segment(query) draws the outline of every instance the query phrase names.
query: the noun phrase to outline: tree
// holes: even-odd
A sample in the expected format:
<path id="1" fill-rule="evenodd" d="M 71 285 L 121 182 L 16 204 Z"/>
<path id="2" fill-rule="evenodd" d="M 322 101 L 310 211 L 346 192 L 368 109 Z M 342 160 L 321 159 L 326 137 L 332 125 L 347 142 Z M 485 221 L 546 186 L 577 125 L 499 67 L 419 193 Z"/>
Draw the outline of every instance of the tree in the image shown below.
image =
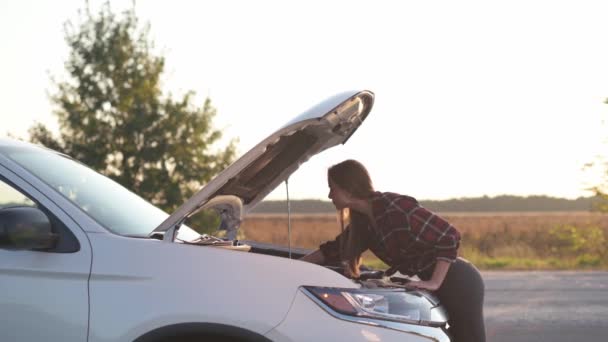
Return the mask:
<path id="1" fill-rule="evenodd" d="M 70 21 L 65 24 L 65 38 L 71 52 L 65 64 L 68 77 L 63 81 L 52 81 L 57 91 L 51 97 L 59 123 L 60 136 L 55 138 L 43 124 L 37 124 L 29 129 L 31 141 L 68 154 L 118 182 L 158 206 L 170 212 L 182 203 L 204 184 L 233 161 L 235 154 L 235 140 L 222 149 L 212 150 L 222 135 L 221 131 L 214 129 L 211 122 L 217 112 L 208 97 L 201 108 L 193 105 L 194 92 L 189 92 L 180 99 L 173 100 L 171 94 L 164 96 L 161 91 L 160 77 L 165 65 L 164 57 L 152 54 L 153 43 L 148 38 L 149 24 L 140 30 L 134 8 L 126 11 L 120 17 L 112 13 L 109 3 L 105 3 L 97 15 L 91 15 L 88 5 L 77 26 Z"/>
<path id="2" fill-rule="evenodd" d="M 608 212 L 608 162 L 603 162 L 599 161 L 597 162 L 588 163 L 585 167 L 589 168 L 596 167 L 599 163 L 605 169 L 602 178 L 598 184 L 589 188 L 594 194 L 594 198 L 593 209 L 600 212 Z"/>
<path id="3" fill-rule="evenodd" d="M 604 171 L 601 179 L 598 184 L 593 186 L 588 189 L 594 193 L 595 202 L 594 203 L 594 210 L 602 212 L 608 212 L 608 162 L 605 157 L 598 157 L 596 161 L 585 164 L 585 168 L 591 169 L 595 167 L 601 167 Z M 608 105 L 608 98 L 603 102 Z"/>

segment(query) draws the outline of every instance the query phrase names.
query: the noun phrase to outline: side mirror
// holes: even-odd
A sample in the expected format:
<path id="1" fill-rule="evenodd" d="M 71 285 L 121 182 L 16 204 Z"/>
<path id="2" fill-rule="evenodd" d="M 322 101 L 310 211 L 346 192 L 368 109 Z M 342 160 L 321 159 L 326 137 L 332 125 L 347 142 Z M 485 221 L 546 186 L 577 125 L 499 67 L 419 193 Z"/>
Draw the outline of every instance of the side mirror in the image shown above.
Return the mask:
<path id="1" fill-rule="evenodd" d="M 44 212 L 37 208 L 31 207 L 12 207 L 10 208 L 0 209 L 0 248 L 5 248 L 21 250 L 30 250 L 34 249 L 41 250 L 52 249 L 56 244 L 58 239 L 58 235 L 52 232 L 50 220 Z"/>

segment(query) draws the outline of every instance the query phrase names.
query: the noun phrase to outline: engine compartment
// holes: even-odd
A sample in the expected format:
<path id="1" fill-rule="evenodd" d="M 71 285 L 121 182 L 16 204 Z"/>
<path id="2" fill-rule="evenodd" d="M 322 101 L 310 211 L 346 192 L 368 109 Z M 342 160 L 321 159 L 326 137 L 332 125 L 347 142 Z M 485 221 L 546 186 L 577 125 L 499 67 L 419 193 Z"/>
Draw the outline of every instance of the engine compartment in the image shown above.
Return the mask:
<path id="1" fill-rule="evenodd" d="M 220 238 L 207 234 L 203 234 L 194 239 L 188 240 L 175 239 L 177 243 L 196 245 L 210 247 L 221 248 L 236 251 L 260 254 L 293 259 L 299 259 L 313 251 L 309 249 L 293 247 L 291 248 L 273 244 L 248 240 L 232 240 L 224 238 Z M 403 289 L 407 291 L 418 291 L 409 288 L 405 285 L 413 279 L 399 274 L 395 276 L 386 276 L 383 270 L 374 269 L 362 264 L 359 269 L 360 271 L 359 277 L 351 279 L 365 288 L 382 288 Z M 345 275 L 345 269 L 343 264 L 337 263 L 329 263 L 321 265 L 340 274 Z M 433 296 L 429 294 L 432 300 L 436 301 Z"/>

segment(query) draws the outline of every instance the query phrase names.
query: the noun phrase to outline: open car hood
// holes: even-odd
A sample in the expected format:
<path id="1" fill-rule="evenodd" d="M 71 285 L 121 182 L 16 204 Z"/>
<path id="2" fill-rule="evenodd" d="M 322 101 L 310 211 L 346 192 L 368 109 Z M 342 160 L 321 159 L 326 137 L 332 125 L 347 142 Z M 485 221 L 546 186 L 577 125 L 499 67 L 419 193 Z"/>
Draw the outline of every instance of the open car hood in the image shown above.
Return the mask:
<path id="1" fill-rule="evenodd" d="M 238 221 L 269 193 L 285 180 L 312 156 L 326 149 L 347 141 L 368 115 L 373 105 L 375 95 L 371 92 L 366 90 L 344 92 L 331 97 L 306 111 L 270 135 L 221 172 L 182 205 L 155 229 L 151 234 L 165 232 L 171 228 L 176 229 L 189 217 L 204 208 L 215 208 L 224 213 L 238 225 Z"/>

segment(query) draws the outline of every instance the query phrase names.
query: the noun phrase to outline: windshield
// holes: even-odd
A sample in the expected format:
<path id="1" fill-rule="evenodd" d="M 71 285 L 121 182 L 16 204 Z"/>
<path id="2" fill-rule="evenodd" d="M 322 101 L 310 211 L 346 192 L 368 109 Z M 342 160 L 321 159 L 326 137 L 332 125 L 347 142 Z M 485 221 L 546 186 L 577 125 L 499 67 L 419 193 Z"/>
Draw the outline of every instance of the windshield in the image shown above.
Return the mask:
<path id="1" fill-rule="evenodd" d="M 136 236 L 146 236 L 168 217 L 168 214 L 151 204 L 114 181 L 96 172 L 84 165 L 65 156 L 41 149 L 30 147 L 2 147 L 0 152 L 20 165 L 48 184 L 109 230 L 117 234 Z"/>

